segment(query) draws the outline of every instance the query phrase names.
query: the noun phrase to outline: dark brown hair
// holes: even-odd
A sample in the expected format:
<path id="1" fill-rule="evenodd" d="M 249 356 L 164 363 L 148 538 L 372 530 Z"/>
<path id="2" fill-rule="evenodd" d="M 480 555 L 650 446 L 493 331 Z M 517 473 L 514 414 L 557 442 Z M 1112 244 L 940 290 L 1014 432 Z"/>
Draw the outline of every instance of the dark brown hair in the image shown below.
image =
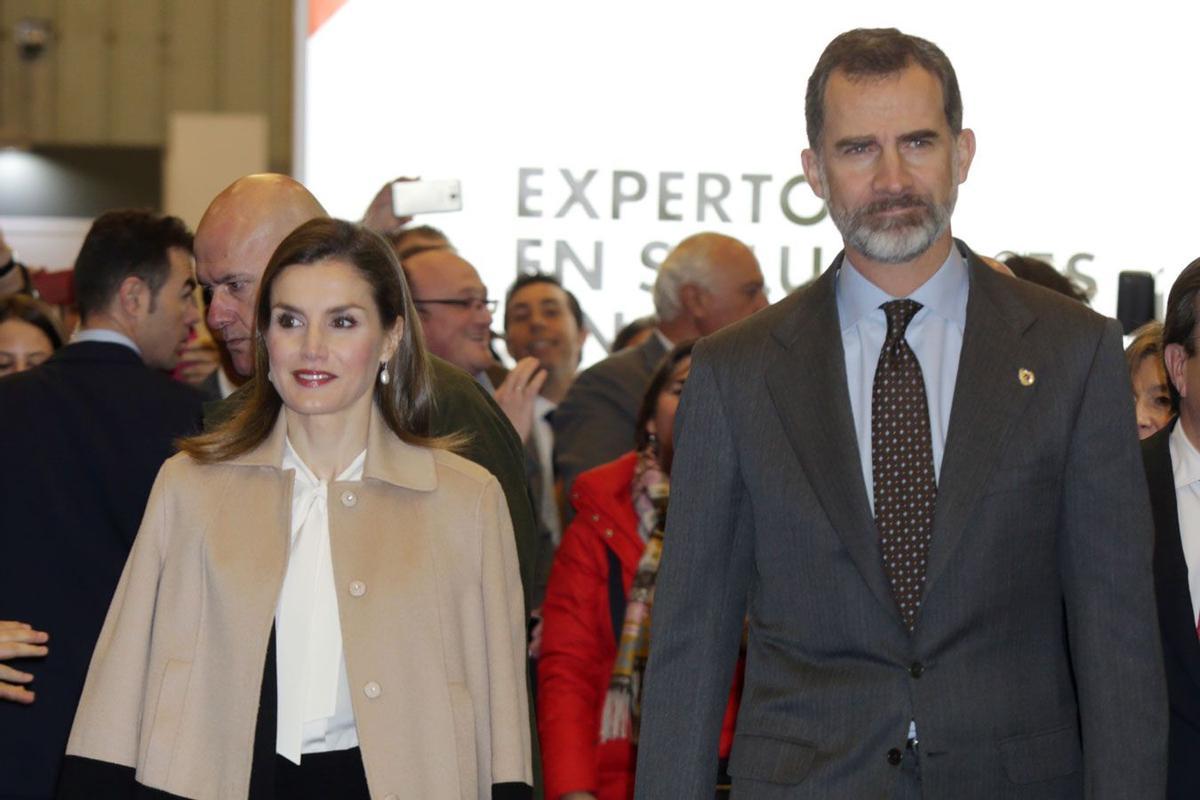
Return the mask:
<path id="1" fill-rule="evenodd" d="M 808 81 L 805 102 L 807 132 L 811 148 L 819 149 L 824 120 L 824 94 L 830 77 L 837 69 L 850 78 L 880 77 L 897 73 L 914 63 L 932 73 L 941 84 L 945 117 L 952 133 L 957 136 L 962 130 L 962 100 L 954 68 L 942 50 L 925 39 L 905 34 L 894 28 L 880 29 L 856 29 L 840 34 L 827 45 Z"/>
<path id="2" fill-rule="evenodd" d="M 1068 297 L 1085 305 L 1089 304 L 1087 293 L 1068 276 L 1060 272 L 1047 262 L 1036 258 L 1010 253 L 1000 259 L 1017 277 Z"/>
<path id="3" fill-rule="evenodd" d="M 1183 347 L 1189 358 L 1195 356 L 1196 352 L 1194 338 L 1197 320 L 1196 305 L 1197 296 L 1200 292 L 1200 257 L 1187 265 L 1171 287 L 1168 298 L 1162 336 L 1162 343 L 1164 351 L 1168 345 L 1177 344 Z M 1167 380 L 1174 410 L 1178 411 L 1180 396 L 1172 380 Z"/>
<path id="4" fill-rule="evenodd" d="M 335 259 L 352 265 L 370 286 L 384 330 L 390 330 L 398 319 L 404 321 L 404 335 L 387 365 L 393 379 L 387 384 L 375 381 L 374 400 L 389 428 L 405 443 L 454 449 L 463 443 L 462 437 L 430 437 L 429 432 L 433 398 L 429 365 L 419 321 L 409 290 L 394 253 L 383 238 L 361 226 L 340 220 L 319 217 L 303 224 L 285 238 L 273 254 L 261 278 L 256 303 L 255 328 L 255 373 L 251 379 L 248 397 L 232 418 L 215 430 L 180 442 L 181 449 L 203 464 L 228 460 L 255 448 L 269 436 L 283 402 L 268 377 L 270 363 L 265 339 L 271 320 L 271 288 L 285 270 Z"/>
<path id="5" fill-rule="evenodd" d="M 679 363 L 691 356 L 695 340 L 688 340 L 677 345 L 663 357 L 649 383 L 642 400 L 636 420 L 635 435 L 635 447 L 639 452 L 646 447 L 649 441 L 647 423 L 654 417 L 659 396 L 663 391 Z"/>
<path id="6" fill-rule="evenodd" d="M 144 210 L 119 210 L 104 213 L 94 221 L 85 238 L 74 265 L 74 288 L 80 315 L 85 320 L 91 315 L 108 307 L 125 278 L 134 276 L 145 282 L 150 291 L 150 311 L 154 310 L 158 294 L 169 274 L 168 250 L 177 247 L 191 254 L 193 247 L 192 233 L 181 219 Z"/>
<path id="7" fill-rule="evenodd" d="M 19 320 L 34 326 L 46 336 L 55 351 L 62 347 L 65 338 L 53 310 L 41 301 L 26 295 L 16 294 L 0 299 L 0 323 L 10 320 Z"/>

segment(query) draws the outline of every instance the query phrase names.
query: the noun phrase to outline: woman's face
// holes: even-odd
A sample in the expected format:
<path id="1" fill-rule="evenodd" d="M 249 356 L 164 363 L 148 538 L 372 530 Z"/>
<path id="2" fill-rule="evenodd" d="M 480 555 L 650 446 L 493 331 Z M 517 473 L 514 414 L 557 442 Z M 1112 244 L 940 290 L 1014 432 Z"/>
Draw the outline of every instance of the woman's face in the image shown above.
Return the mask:
<path id="1" fill-rule="evenodd" d="M 285 268 L 271 286 L 270 320 L 266 332 L 270 377 L 286 408 L 303 415 L 368 415 L 380 364 L 393 354 L 402 334 L 402 321 L 398 320 L 393 330 L 385 332 L 370 286 L 354 266 L 342 260 L 332 259 L 309 265 L 296 265 Z"/>
<path id="2" fill-rule="evenodd" d="M 0 323 L 0 376 L 25 371 L 44 362 L 53 353 L 53 343 L 37 326 L 20 319 L 11 318 Z"/>
<path id="3" fill-rule="evenodd" d="M 679 403 L 680 396 L 690 371 L 691 357 L 687 356 L 676 365 L 663 389 L 658 396 L 654 415 L 647 424 L 648 431 L 656 435 L 659 446 L 659 465 L 669 473 L 673 456 L 673 422 Z"/>
<path id="4" fill-rule="evenodd" d="M 1140 439 L 1145 439 L 1157 432 L 1169 422 L 1172 416 L 1171 403 L 1164 366 L 1161 357 L 1150 355 L 1142 358 L 1132 377 L 1138 433 Z"/>

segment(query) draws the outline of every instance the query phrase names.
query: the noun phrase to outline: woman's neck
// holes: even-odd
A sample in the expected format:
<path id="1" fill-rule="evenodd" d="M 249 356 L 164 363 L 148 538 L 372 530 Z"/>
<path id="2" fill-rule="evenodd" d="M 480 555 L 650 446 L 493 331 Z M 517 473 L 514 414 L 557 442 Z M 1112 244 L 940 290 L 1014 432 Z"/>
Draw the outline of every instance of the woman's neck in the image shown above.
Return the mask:
<path id="1" fill-rule="evenodd" d="M 287 435 L 293 449 L 318 479 L 331 482 L 341 474 L 366 447 L 370 410 L 369 404 L 364 410 L 355 409 L 333 414 L 305 414 L 285 408 Z"/>

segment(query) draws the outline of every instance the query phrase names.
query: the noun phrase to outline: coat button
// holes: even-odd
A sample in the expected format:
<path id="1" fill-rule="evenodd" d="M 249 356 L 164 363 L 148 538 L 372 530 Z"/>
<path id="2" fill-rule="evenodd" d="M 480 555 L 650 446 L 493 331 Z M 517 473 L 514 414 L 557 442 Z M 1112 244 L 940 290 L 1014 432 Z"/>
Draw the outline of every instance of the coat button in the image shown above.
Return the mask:
<path id="1" fill-rule="evenodd" d="M 925 668 L 923 664 L 919 662 L 914 662 L 909 669 L 910 675 L 915 679 L 919 679 L 923 674 Z"/>
<path id="2" fill-rule="evenodd" d="M 341 498 L 342 504 L 347 507 L 354 507 L 357 503 L 357 495 L 352 491 L 347 490 L 342 493 Z"/>
<path id="3" fill-rule="evenodd" d="M 594 522 L 598 522 L 600 518 L 598 514 L 592 514 L 590 519 Z"/>
<path id="4" fill-rule="evenodd" d="M 362 597 L 366 592 L 366 583 L 357 580 L 349 582 L 349 593 L 354 597 Z"/>
<path id="5" fill-rule="evenodd" d="M 372 681 L 364 685 L 363 690 L 365 695 L 369 698 L 373 699 L 378 698 L 382 692 L 380 685 L 376 682 Z"/>
<path id="6" fill-rule="evenodd" d="M 397 795 L 395 794 L 388 794 L 382 799 L 385 800 L 399 800 Z"/>
<path id="7" fill-rule="evenodd" d="M 902 760 L 902 754 L 900 750 L 896 748 L 891 748 L 887 754 L 887 760 L 889 764 L 895 766 L 900 764 Z"/>
<path id="8" fill-rule="evenodd" d="M 604 534 L 607 538 L 611 538 L 614 534 L 613 529 L 609 528 L 605 530 L 605 534 Z"/>

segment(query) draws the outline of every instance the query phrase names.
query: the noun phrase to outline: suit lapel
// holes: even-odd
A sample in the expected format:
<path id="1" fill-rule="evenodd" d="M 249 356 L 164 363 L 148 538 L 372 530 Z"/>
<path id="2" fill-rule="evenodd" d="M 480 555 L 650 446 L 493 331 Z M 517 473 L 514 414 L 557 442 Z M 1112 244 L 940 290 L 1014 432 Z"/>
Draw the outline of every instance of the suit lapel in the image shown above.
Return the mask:
<path id="1" fill-rule="evenodd" d="M 1157 601 L 1163 638 L 1167 646 L 1176 653 L 1194 684 L 1200 688 L 1200 640 L 1197 636 L 1189 583 L 1189 575 L 1180 534 L 1175 484 L 1169 442 L 1176 421 L 1142 444 L 1155 528 L 1154 569 Z"/>
<path id="2" fill-rule="evenodd" d="M 925 591 L 926 596 L 960 542 L 971 515 L 985 487 L 1006 438 L 1006 433 L 1036 390 L 1036 385 L 1024 386 L 1018 376 L 1023 368 L 1031 371 L 1035 379 L 1040 370 L 1039 354 L 1022 337 L 1036 318 L 1002 282 L 1012 279 L 993 272 L 967 251 L 970 282 L 965 329 L 948 429 L 941 467 Z"/>
<path id="3" fill-rule="evenodd" d="M 873 594 L 900 625 L 900 617 L 883 572 L 876 528 L 867 500 L 848 391 L 842 338 L 835 297 L 836 274 L 841 261 L 840 255 L 812 288 L 795 296 L 795 306 L 772 333 L 780 349 L 765 371 L 768 390 L 788 438 L 823 509 Z"/>

